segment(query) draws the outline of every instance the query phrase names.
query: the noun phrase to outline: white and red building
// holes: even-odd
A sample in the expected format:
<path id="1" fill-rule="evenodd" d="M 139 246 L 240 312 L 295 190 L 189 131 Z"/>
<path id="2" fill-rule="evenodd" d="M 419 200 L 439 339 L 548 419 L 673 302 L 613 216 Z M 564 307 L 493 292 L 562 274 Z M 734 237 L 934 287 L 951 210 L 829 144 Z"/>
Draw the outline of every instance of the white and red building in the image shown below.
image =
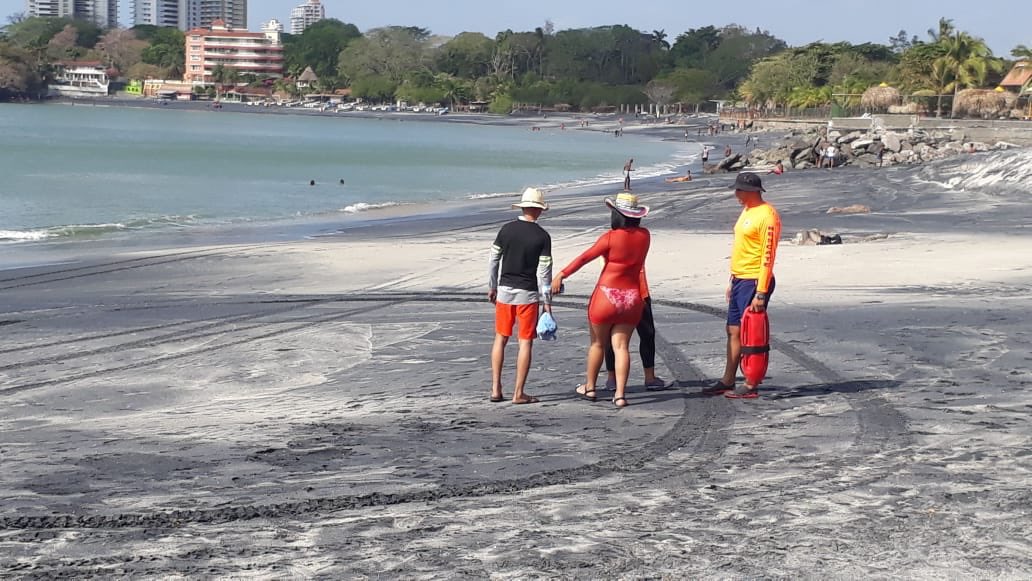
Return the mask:
<path id="1" fill-rule="evenodd" d="M 241 74 L 254 74 L 267 77 L 281 77 L 283 73 L 284 55 L 279 31 L 267 30 L 263 32 L 251 32 L 233 29 L 220 20 L 215 20 L 209 28 L 195 28 L 185 32 L 185 64 L 184 81 L 195 83 L 209 83 L 213 81 L 213 73 L 216 67 L 220 65 L 227 69 L 232 69 Z"/>

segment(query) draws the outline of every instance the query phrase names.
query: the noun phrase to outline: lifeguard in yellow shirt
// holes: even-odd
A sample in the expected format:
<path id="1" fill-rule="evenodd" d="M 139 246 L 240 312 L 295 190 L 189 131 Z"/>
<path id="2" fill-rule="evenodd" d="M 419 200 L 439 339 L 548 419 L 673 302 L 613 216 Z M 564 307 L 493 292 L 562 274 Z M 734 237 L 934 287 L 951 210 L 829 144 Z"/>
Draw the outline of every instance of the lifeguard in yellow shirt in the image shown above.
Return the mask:
<path id="1" fill-rule="evenodd" d="M 725 294 L 728 302 L 726 365 L 723 377 L 704 390 L 708 395 L 724 393 L 727 398 L 758 398 L 757 386 L 752 385 L 736 386 L 736 376 L 741 356 L 741 345 L 740 334 L 742 317 L 746 310 L 764 311 L 775 288 L 773 269 L 781 228 L 780 218 L 774 207 L 764 201 L 762 195 L 765 191 L 760 177 L 750 171 L 739 174 L 733 187 L 737 199 L 744 208 L 734 227 L 734 239 L 731 257 L 731 278 Z"/>

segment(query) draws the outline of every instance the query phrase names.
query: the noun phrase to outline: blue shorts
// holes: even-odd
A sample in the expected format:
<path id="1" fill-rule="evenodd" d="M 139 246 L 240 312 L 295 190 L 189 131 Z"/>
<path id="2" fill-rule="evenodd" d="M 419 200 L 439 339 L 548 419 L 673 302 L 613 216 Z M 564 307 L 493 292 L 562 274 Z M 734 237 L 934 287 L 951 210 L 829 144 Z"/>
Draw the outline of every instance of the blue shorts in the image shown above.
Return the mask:
<path id="1" fill-rule="evenodd" d="M 745 312 L 750 306 L 755 295 L 757 286 L 757 280 L 753 279 L 746 279 L 732 278 L 732 283 L 727 320 L 727 325 L 732 326 L 740 326 L 742 318 Z M 767 295 L 767 304 L 775 289 L 775 280 L 772 276 Z"/>

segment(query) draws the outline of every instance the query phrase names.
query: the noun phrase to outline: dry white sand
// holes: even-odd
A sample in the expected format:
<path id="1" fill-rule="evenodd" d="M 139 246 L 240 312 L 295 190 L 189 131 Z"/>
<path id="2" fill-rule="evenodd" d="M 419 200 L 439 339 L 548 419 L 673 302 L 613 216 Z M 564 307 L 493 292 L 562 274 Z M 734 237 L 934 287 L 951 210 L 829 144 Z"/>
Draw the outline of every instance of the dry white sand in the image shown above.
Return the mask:
<path id="1" fill-rule="evenodd" d="M 744 402 L 698 396 L 699 387 L 722 370 L 722 305 L 732 224 L 739 210 L 721 178 L 643 190 L 654 240 L 648 264 L 659 333 L 659 374 L 678 383 L 668 392 L 644 393 L 636 360 L 628 409 L 574 399 L 586 345 L 583 305 L 598 272 L 595 264 L 570 279 L 559 309 L 560 342 L 537 345 L 529 391 L 545 400 L 537 407 L 487 403 L 492 310 L 484 299 L 487 250 L 507 212 L 355 230 L 316 240 L 125 253 L 76 263 L 1 273 L 0 358 L 0 568 L 7 577 L 486 578 L 1028 578 L 1032 573 L 1029 385 L 1032 240 L 1020 229 L 1030 215 L 1021 199 L 912 188 L 909 169 L 884 174 L 814 173 L 767 181 L 785 225 L 771 315 L 776 348 L 762 399 Z M 598 197 L 561 196 L 543 224 L 551 232 L 557 264 L 564 265 L 603 232 L 609 218 Z M 798 247 L 787 242 L 795 231 L 812 227 L 843 233 L 842 246 Z M 826 216 L 827 206 L 868 203 L 871 216 Z"/>

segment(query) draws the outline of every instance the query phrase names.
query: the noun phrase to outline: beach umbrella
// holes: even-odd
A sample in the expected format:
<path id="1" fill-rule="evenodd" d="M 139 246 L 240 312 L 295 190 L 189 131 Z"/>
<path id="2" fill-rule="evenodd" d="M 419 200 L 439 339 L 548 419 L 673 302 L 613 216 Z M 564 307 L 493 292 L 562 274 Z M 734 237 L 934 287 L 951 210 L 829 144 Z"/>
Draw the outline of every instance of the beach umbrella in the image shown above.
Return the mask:
<path id="1" fill-rule="evenodd" d="M 1000 91 L 985 89 L 966 89 L 959 92 L 956 97 L 955 112 L 962 115 L 969 115 L 978 116 L 984 118 L 995 117 L 1008 113 L 1014 101 L 1009 102 L 1007 91 Z"/>
<path id="2" fill-rule="evenodd" d="M 861 106 L 868 109 L 887 110 L 889 107 L 900 104 L 901 96 L 899 90 L 884 83 L 877 86 L 871 87 L 864 91 L 861 98 Z"/>

